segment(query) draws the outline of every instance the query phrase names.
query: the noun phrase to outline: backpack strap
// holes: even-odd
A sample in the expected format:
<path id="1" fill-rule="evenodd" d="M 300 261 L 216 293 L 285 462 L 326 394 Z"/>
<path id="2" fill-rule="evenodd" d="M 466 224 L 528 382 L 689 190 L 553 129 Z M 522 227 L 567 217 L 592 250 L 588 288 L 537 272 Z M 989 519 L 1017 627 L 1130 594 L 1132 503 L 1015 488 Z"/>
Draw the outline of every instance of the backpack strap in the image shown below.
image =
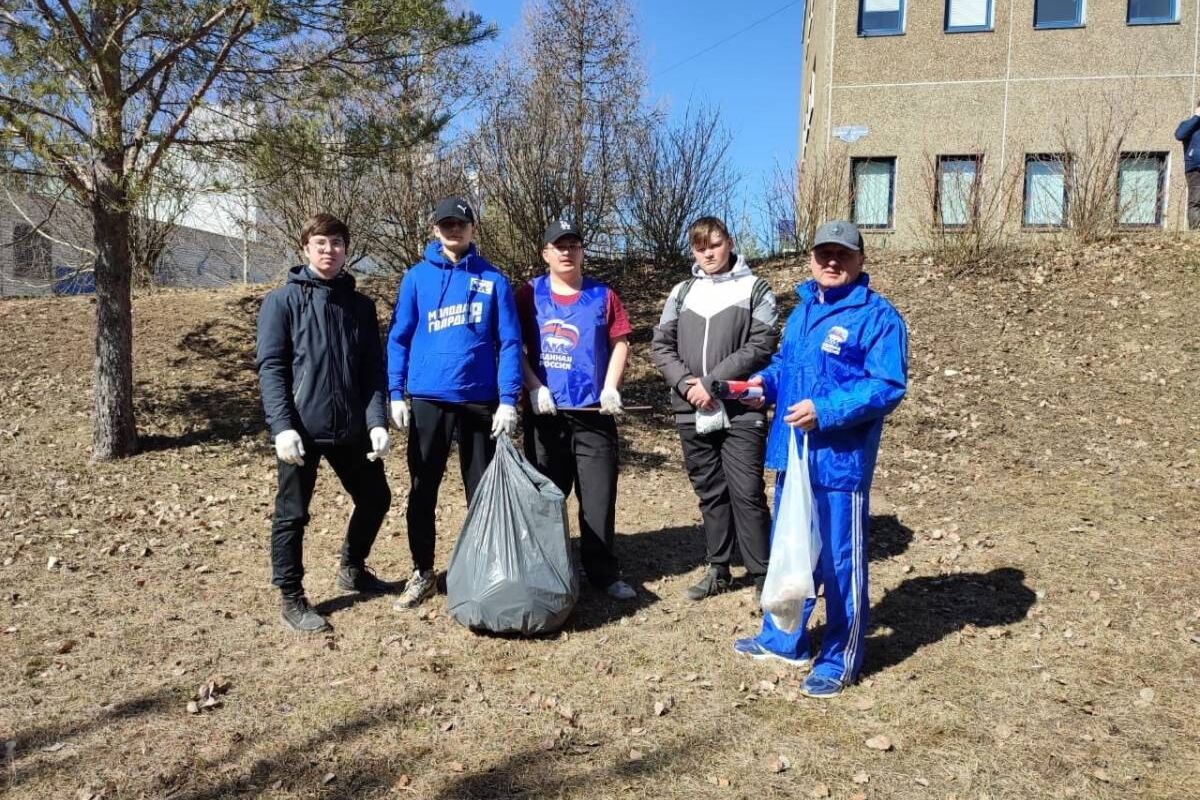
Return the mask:
<path id="1" fill-rule="evenodd" d="M 683 282 L 675 298 L 675 308 L 677 319 L 682 311 L 684 300 L 697 279 L 694 275 Z"/>

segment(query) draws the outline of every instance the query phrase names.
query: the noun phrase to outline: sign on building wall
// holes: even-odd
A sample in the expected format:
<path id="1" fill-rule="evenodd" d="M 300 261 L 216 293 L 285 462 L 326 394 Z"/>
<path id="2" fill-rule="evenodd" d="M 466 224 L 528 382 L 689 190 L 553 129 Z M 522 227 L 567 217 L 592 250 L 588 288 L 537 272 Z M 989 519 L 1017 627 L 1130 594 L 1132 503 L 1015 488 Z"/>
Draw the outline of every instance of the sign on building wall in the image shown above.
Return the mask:
<path id="1" fill-rule="evenodd" d="M 853 143 L 866 136 L 870 129 L 864 125 L 843 125 L 832 127 L 832 133 L 833 137 L 847 143 Z"/>

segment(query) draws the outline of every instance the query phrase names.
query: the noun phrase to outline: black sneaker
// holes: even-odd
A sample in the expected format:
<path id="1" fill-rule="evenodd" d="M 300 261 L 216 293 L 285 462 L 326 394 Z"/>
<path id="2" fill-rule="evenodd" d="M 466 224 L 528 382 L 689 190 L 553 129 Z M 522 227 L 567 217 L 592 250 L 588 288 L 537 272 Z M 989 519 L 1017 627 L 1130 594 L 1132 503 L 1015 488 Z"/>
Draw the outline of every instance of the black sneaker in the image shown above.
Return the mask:
<path id="1" fill-rule="evenodd" d="M 687 589 L 686 593 L 688 598 L 694 601 L 698 601 L 725 591 L 729 588 L 731 576 L 727 567 L 723 568 L 719 566 L 710 564 L 707 568 L 703 577 L 695 584 Z"/>
<path id="2" fill-rule="evenodd" d="M 347 591 L 371 594 L 385 594 L 392 593 L 395 589 L 393 584 L 380 580 L 369 568 L 364 565 L 343 564 L 339 570 L 336 581 L 337 588 Z"/>
<path id="3" fill-rule="evenodd" d="M 313 634 L 331 630 L 331 626 L 328 621 L 314 610 L 302 593 L 297 595 L 283 595 L 282 600 L 282 619 L 289 627 L 298 632 L 309 634 Z"/>

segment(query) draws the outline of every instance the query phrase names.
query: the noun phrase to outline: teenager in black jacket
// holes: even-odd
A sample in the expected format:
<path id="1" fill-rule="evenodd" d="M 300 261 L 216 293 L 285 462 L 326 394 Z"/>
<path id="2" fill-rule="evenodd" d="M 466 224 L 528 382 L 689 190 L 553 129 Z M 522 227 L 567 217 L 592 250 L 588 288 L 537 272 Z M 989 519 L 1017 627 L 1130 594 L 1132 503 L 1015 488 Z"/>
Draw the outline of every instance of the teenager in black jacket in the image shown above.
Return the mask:
<path id="1" fill-rule="evenodd" d="M 349 241 L 348 226 L 332 215 L 321 213 L 310 218 L 301 231 L 300 242 L 309 264 L 292 268 L 286 284 L 265 296 L 258 318 L 257 363 L 266 420 L 277 451 L 278 488 L 272 525 L 273 584 L 281 589 L 283 622 L 299 632 L 314 633 L 329 629 L 329 623 L 308 604 L 303 587 L 302 542 L 320 459 L 325 457 L 354 502 L 342 549 L 337 585 L 348 591 L 383 593 L 392 588 L 369 573 L 364 564 L 392 499 L 380 458 L 389 450 L 386 404 L 386 373 L 374 302 L 355 290 L 354 278 L 343 270 Z"/>

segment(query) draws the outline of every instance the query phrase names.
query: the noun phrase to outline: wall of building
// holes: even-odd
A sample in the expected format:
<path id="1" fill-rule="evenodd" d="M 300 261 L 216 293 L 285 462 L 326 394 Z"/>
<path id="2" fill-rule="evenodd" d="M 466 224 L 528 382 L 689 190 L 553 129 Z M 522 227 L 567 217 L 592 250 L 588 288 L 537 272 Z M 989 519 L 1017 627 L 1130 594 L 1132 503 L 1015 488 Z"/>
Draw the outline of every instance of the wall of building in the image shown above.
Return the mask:
<path id="1" fill-rule="evenodd" d="M 1078 140 L 1085 128 L 1094 132 L 1106 126 L 1126 133 L 1121 150 L 1169 153 L 1163 228 L 1182 229 L 1185 219 L 1185 189 L 1181 148 L 1172 135 L 1176 125 L 1195 108 L 1200 46 L 1200 0 L 1181 0 L 1178 24 L 1131 26 L 1126 23 L 1126 1 L 1088 2 L 1084 28 L 1034 29 L 1034 0 L 993 0 L 993 31 L 949 34 L 944 31 L 945 3 L 908 0 L 904 35 L 863 37 L 858 35 L 858 0 L 837 0 L 822 4 L 825 24 L 806 28 L 805 60 L 833 64 L 818 81 L 814 109 L 802 102 L 801 138 L 805 164 L 832 153 L 852 157 L 895 157 L 896 165 L 894 228 L 871 236 L 875 246 L 904 248 L 919 244 L 920 233 L 932 219 L 930 167 L 938 155 L 982 154 L 985 181 L 1021 181 L 1026 154 L 1062 151 L 1065 138 Z M 847 126 L 866 128 L 866 135 L 852 142 L 839 141 L 833 134 Z M 1019 230 L 1019 207 L 1009 220 Z"/>
<path id="2" fill-rule="evenodd" d="M 84 210 L 62 203 L 52 207 L 45 199 L 14 194 L 11 198 L 0 197 L 0 296 L 22 296 L 49 295 L 69 289 L 58 276 L 85 272 L 78 285 L 86 287 L 91 247 L 91 222 Z M 213 232 L 180 226 L 172 233 L 156 271 L 156 285 L 177 287 L 218 287 L 246 280 L 253 283 L 282 280 L 288 268 L 298 262 L 295 254 L 275 252 L 265 245 L 250 241 L 243 251 L 243 241 Z M 15 260 L 20 248 L 13 240 L 17 227 L 41 222 L 49 214 L 51 221 L 43 227 L 49 238 L 42 237 L 39 246 L 49 249 L 49 268 L 41 275 L 21 275 Z"/>

